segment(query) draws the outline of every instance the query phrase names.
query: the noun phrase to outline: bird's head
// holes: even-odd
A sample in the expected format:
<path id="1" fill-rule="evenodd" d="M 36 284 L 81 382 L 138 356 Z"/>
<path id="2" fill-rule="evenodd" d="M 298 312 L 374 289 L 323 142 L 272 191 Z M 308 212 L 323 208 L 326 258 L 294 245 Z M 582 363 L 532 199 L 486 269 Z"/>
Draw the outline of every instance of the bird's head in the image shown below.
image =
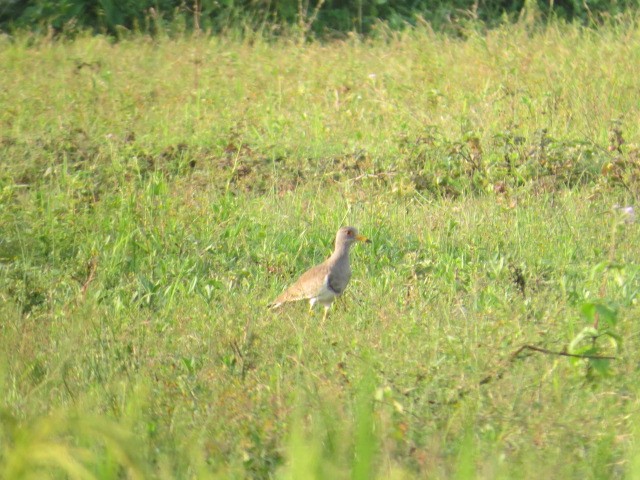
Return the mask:
<path id="1" fill-rule="evenodd" d="M 364 236 L 358 233 L 358 230 L 354 227 L 341 227 L 337 233 L 336 240 L 336 246 L 343 245 L 350 245 L 355 242 L 358 241 L 366 243 L 371 243 L 371 240 Z"/>

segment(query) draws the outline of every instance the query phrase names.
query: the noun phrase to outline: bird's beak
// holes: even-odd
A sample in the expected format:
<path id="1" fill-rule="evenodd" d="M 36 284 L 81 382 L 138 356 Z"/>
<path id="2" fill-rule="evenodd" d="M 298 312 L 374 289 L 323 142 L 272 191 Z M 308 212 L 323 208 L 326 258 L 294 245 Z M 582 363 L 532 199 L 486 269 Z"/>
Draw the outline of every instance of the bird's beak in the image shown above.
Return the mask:
<path id="1" fill-rule="evenodd" d="M 371 243 L 371 240 L 364 236 L 359 234 L 360 235 L 355 236 L 356 240 L 366 243 Z"/>

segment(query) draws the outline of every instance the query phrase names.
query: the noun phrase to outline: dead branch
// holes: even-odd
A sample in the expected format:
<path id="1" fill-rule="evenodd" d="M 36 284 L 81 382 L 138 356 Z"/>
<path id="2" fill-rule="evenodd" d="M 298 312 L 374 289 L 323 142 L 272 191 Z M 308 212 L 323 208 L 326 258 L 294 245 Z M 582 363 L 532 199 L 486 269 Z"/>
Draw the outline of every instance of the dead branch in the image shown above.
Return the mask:
<path id="1" fill-rule="evenodd" d="M 96 273 L 97 269 L 97 257 L 93 256 L 89 262 L 87 266 L 87 277 L 81 288 L 81 292 L 82 300 L 84 300 L 86 296 L 87 290 L 89 286 L 95 278 Z"/>
<path id="2" fill-rule="evenodd" d="M 529 350 L 550 355 L 562 356 L 576 358 L 595 360 L 615 360 L 618 358 L 614 356 L 588 355 L 586 354 L 574 354 L 564 351 L 554 351 L 532 345 L 523 345 L 513 353 L 510 358 L 510 362 L 512 362 L 525 350 Z"/>
<path id="3" fill-rule="evenodd" d="M 510 366 L 519 358 L 520 354 L 526 350 L 551 355 L 592 360 L 617 360 L 616 356 L 607 356 L 580 354 L 572 354 L 563 350 L 561 351 L 555 351 L 533 345 L 525 344 L 520 347 L 511 354 L 505 362 L 494 372 L 482 378 L 477 385 L 481 386 L 486 385 L 494 381 L 499 380 L 504 376 Z M 443 403 L 448 405 L 455 404 L 462 400 L 464 397 L 470 393 L 471 389 L 465 389 L 458 392 L 457 398 Z M 439 402 L 434 401 L 430 401 L 431 404 L 436 404 Z"/>
<path id="4" fill-rule="evenodd" d="M 497 372 L 488 375 L 481 379 L 479 383 L 480 386 L 485 385 L 495 380 L 498 380 L 502 378 L 506 372 L 509 366 L 517 360 L 521 353 L 526 350 L 551 355 L 592 360 L 616 360 L 618 357 L 610 356 L 606 356 L 582 354 L 574 354 L 564 351 L 554 351 L 533 345 L 525 344 L 513 352 L 508 358 L 508 359 Z M 460 392 L 459 399 L 468 393 L 468 390 Z"/>

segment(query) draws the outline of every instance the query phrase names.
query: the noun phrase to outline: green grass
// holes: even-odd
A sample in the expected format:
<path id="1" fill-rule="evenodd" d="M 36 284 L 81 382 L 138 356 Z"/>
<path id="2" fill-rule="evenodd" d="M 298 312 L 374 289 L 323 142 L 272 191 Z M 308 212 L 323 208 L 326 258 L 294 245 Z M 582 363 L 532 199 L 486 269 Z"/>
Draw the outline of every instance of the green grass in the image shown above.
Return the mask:
<path id="1" fill-rule="evenodd" d="M 463 478 L 635 478 L 640 472 L 637 351 L 639 346 L 640 233 L 613 205 L 635 205 L 639 183 L 637 80 L 640 76 L 640 30 L 619 23 L 593 31 L 565 25 L 534 32 L 522 24 L 457 40 L 420 29 L 363 40 L 302 45 L 286 40 L 210 38 L 156 39 L 135 36 L 115 44 L 100 36 L 55 43 L 28 37 L 0 39 L 0 319 L 0 478 Z M 274 313 L 265 308 L 297 275 L 329 254 L 337 227 L 352 223 L 374 243 L 353 247 L 353 280 L 325 323 L 299 303 Z M 616 356 L 612 361 L 576 359 L 527 351 L 512 356 L 523 344 L 576 353 Z"/>

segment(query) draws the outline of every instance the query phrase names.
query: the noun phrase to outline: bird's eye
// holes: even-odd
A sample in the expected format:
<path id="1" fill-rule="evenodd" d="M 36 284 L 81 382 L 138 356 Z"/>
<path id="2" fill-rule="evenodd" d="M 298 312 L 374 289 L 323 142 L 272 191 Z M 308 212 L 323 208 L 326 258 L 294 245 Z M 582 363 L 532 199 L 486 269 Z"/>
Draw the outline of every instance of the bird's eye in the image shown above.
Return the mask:
<path id="1" fill-rule="evenodd" d="M 351 230 L 347 230 L 347 235 L 352 236 L 353 236 L 353 231 Z"/>

